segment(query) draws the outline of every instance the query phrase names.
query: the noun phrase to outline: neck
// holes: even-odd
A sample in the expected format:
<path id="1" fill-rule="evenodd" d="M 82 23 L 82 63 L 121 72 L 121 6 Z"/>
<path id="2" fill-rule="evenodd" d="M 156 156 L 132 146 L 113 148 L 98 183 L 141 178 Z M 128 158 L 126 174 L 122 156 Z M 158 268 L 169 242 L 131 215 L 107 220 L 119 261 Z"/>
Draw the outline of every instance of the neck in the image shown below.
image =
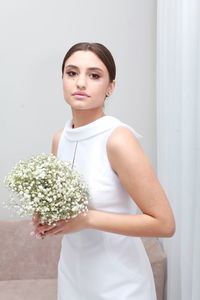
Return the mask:
<path id="1" fill-rule="evenodd" d="M 73 122 L 73 126 L 71 127 L 75 128 L 86 125 L 106 115 L 105 114 L 102 110 L 95 111 L 83 110 L 76 111 L 72 109 Z"/>

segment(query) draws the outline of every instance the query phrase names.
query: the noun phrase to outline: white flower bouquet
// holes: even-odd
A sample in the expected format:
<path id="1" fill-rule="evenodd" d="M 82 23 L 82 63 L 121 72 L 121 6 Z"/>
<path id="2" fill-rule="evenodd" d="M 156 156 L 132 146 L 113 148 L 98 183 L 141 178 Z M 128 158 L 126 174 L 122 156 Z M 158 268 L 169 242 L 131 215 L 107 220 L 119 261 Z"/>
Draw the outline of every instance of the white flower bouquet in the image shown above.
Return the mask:
<path id="1" fill-rule="evenodd" d="M 67 162 L 57 159 L 57 157 L 53 155 L 40 154 L 25 161 L 19 161 L 13 169 L 7 175 L 4 180 L 5 185 L 11 190 L 11 195 L 10 199 L 7 203 L 3 202 L 5 206 L 11 209 L 15 208 L 18 215 L 22 216 L 29 215 L 33 216 L 34 213 L 39 213 L 40 217 L 40 223 L 50 225 L 54 222 L 59 220 L 73 218 L 82 213 L 86 214 L 88 210 L 89 190 L 81 174 L 73 168 L 72 162 Z"/>

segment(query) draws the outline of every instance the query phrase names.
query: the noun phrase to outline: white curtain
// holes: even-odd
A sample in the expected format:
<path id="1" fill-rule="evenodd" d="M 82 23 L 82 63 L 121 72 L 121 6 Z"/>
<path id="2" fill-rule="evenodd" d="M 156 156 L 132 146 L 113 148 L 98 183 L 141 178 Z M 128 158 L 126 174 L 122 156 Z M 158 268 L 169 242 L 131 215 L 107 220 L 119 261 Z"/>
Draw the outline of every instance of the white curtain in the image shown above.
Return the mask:
<path id="1" fill-rule="evenodd" d="M 167 193 L 175 214 L 177 228 L 174 237 L 167 239 L 162 239 L 163 245 L 168 257 L 168 265 L 166 295 L 167 300 L 200 300 L 200 0 L 157 0 L 157 107 L 158 175 Z"/>

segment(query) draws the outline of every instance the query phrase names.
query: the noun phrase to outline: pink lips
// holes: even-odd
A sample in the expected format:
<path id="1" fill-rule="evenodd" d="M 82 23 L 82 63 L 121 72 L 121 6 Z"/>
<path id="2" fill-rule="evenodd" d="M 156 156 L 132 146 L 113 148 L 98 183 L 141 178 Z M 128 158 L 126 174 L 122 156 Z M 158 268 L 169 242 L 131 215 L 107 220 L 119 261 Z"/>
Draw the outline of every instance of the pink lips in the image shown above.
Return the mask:
<path id="1" fill-rule="evenodd" d="M 71 95 L 78 97 L 76 98 L 81 98 L 88 97 L 90 96 L 83 92 L 76 92 Z"/>

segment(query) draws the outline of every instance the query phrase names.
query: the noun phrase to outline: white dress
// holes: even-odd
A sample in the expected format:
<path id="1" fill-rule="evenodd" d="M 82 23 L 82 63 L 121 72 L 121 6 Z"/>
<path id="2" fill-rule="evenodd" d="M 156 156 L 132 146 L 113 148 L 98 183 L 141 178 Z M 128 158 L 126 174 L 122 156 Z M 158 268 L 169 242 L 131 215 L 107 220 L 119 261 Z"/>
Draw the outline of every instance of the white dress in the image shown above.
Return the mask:
<path id="1" fill-rule="evenodd" d="M 152 270 L 142 242 L 140 238 L 128 236 L 92 229 L 86 229 L 79 232 L 63 235 L 60 257 L 58 265 L 58 300 L 156 300 L 155 288 Z M 75 153 L 74 165 L 77 170 L 82 173 L 89 187 L 91 198 L 89 205 L 90 209 L 119 214 L 128 214 L 136 213 L 136 205 L 122 185 L 118 177 L 111 167 L 107 156 L 106 145 L 107 140 L 113 130 L 119 126 L 128 127 L 136 137 L 140 136 L 129 126 L 116 118 L 109 116 L 103 116 L 95 121 L 83 126 L 76 128 L 72 128 L 72 119 L 67 122 L 61 136 L 58 148 L 58 158 L 67 161 L 72 161 Z"/>

